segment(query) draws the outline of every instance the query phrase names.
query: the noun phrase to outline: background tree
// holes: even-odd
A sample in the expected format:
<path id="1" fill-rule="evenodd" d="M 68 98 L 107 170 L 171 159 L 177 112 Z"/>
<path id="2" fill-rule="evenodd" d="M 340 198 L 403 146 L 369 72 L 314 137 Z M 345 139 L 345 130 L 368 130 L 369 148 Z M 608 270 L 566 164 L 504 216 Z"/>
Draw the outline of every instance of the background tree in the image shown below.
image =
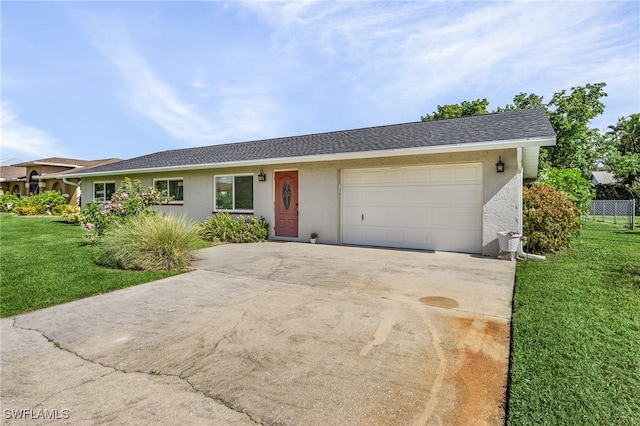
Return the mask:
<path id="1" fill-rule="evenodd" d="M 542 96 L 534 94 L 520 93 L 514 97 L 513 104 L 498 108 L 495 112 L 519 109 L 545 108 L 552 126 L 556 133 L 558 139 L 555 147 L 545 147 L 541 150 L 540 163 L 541 169 L 558 168 L 578 168 L 585 177 L 593 170 L 601 157 L 600 147 L 606 145 L 603 141 L 603 137 L 598 130 L 589 127 L 590 121 L 604 112 L 604 105 L 600 99 L 608 95 L 604 92 L 605 82 L 576 87 L 572 87 L 569 91 L 563 90 L 554 94 L 550 101 L 545 104 Z M 434 120 L 487 113 L 488 102 L 485 98 L 469 102 L 467 101 L 457 104 L 438 106 L 438 111 L 421 117 L 422 121 Z"/>
<path id="2" fill-rule="evenodd" d="M 420 117 L 422 121 L 427 121 L 460 117 L 467 116 L 479 115 L 488 113 L 487 107 L 489 103 L 486 98 L 484 99 L 479 99 L 472 101 L 464 101 L 459 104 L 437 105 L 437 112 Z"/>
<path id="3" fill-rule="evenodd" d="M 557 135 L 557 143 L 555 147 L 545 147 L 544 150 L 548 153 L 547 160 L 551 167 L 560 168 L 579 168 L 586 177 L 595 167 L 599 156 L 596 147 L 601 145 L 602 136 L 598 130 L 589 127 L 589 122 L 596 117 L 604 112 L 605 107 L 601 99 L 608 95 L 604 92 L 605 82 L 595 84 L 588 84 L 583 87 L 573 87 L 569 93 L 563 90 L 554 94 L 551 101 L 546 105 L 550 121 Z"/>
<path id="4" fill-rule="evenodd" d="M 613 172 L 620 183 L 627 185 L 631 185 L 635 180 L 640 178 L 640 112 L 626 117 L 619 118 L 616 125 L 609 126 L 609 131 L 605 134 L 606 139 L 609 143 L 610 150 L 604 161 L 607 169 Z"/>

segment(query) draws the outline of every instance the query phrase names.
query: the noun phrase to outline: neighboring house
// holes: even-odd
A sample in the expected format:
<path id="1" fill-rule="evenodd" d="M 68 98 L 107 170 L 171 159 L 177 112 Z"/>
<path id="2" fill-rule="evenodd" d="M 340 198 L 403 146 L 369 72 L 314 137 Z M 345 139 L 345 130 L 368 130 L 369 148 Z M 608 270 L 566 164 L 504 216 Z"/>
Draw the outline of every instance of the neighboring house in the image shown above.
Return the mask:
<path id="1" fill-rule="evenodd" d="M 145 187 L 152 186 L 167 190 L 174 200 L 160 209 L 199 221 L 216 212 L 228 212 L 235 215 L 263 216 L 271 224 L 270 238 L 306 242 L 312 232 L 318 232 L 320 242 L 440 250 L 496 255 L 499 251 L 496 233 L 500 231 L 522 231 L 522 178 L 536 177 L 539 147 L 555 145 L 556 136 L 544 110 L 520 110 L 443 120 L 411 123 L 159 152 L 85 170 L 66 172 L 67 176 L 82 179 L 83 202 L 107 199 L 125 177 L 140 180 Z"/>
<path id="2" fill-rule="evenodd" d="M 0 193 L 12 193 L 18 196 L 20 196 L 25 193 L 26 171 L 26 167 L 6 166 L 0 166 Z"/>
<path id="3" fill-rule="evenodd" d="M 613 173 L 605 171 L 592 171 L 590 178 L 593 186 L 601 185 L 606 184 L 616 184 L 617 182 Z"/>
<path id="4" fill-rule="evenodd" d="M 65 172 L 101 165 L 109 164 L 120 160 L 115 158 L 96 160 L 83 160 L 67 158 L 54 157 L 24 162 L 12 165 L 12 168 L 22 169 L 24 172 L 20 181 L 13 184 L 9 190 L 13 193 L 19 188 L 19 196 L 26 196 L 50 190 L 56 190 L 66 197 L 68 203 L 74 205 L 78 204 L 80 199 L 79 178 L 71 179 L 61 175 Z M 4 191 L 4 184 L 2 188 Z"/>

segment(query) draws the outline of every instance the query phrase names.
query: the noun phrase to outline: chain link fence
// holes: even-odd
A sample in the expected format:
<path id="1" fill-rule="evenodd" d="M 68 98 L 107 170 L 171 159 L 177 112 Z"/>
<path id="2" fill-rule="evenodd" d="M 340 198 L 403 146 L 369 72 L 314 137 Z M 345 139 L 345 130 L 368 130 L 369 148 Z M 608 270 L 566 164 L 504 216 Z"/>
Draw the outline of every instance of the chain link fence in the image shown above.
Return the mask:
<path id="1" fill-rule="evenodd" d="M 588 215 L 583 217 L 583 224 L 588 227 L 602 224 L 612 226 L 623 227 L 633 229 L 635 225 L 635 200 L 592 200 Z"/>

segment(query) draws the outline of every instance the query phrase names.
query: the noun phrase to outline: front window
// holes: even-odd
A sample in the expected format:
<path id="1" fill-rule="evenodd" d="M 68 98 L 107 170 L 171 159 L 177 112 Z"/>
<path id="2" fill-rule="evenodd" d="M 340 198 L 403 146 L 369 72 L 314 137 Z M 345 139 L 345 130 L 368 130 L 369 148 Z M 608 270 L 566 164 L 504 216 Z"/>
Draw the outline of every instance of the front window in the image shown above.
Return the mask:
<path id="1" fill-rule="evenodd" d="M 241 175 L 237 176 L 216 176 L 214 181 L 215 203 L 215 209 L 218 211 L 253 211 L 253 175 Z"/>
<path id="2" fill-rule="evenodd" d="M 183 178 L 169 178 L 165 179 L 155 179 L 154 184 L 155 190 L 162 191 L 165 196 L 171 197 L 172 202 L 183 202 L 184 197 L 183 188 Z"/>
<path id="3" fill-rule="evenodd" d="M 116 190 L 115 186 L 115 182 L 94 182 L 94 201 L 99 202 L 105 202 L 111 200 L 111 196 Z"/>

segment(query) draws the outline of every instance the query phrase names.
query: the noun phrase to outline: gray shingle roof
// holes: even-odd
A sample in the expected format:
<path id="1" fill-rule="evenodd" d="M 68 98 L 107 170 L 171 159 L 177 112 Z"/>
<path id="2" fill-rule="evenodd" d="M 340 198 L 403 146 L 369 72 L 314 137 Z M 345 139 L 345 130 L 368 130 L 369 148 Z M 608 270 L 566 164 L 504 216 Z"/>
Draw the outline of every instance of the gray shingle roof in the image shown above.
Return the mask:
<path id="1" fill-rule="evenodd" d="M 304 157 L 320 155 L 353 153 L 441 146 L 538 138 L 551 138 L 555 140 L 555 134 L 543 109 L 509 111 L 476 116 L 425 122 L 418 122 L 279 138 L 165 151 L 150 154 L 106 165 L 74 171 L 72 175 L 79 175 L 93 173 L 173 167 L 273 159 Z"/>

